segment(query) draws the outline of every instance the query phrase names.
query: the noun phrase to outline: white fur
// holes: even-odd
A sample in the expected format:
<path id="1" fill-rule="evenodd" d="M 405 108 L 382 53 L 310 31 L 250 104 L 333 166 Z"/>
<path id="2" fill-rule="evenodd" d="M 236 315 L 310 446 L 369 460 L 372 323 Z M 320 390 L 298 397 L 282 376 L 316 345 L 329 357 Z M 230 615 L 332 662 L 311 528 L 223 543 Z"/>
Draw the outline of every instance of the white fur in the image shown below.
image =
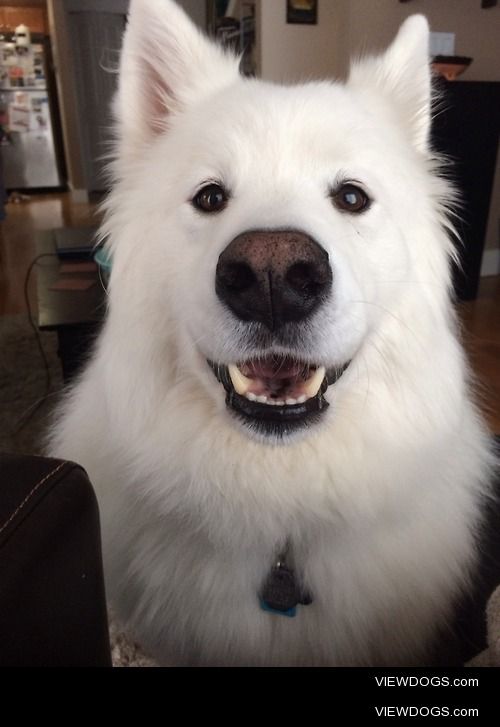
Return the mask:
<path id="1" fill-rule="evenodd" d="M 172 0 L 132 1 L 117 102 L 118 151 L 105 224 L 113 257 L 109 315 L 91 361 L 63 404 L 51 436 L 51 454 L 76 460 L 86 468 L 96 488 L 101 509 L 108 596 L 145 645 L 164 663 L 268 665 L 392 665 L 425 663 L 436 630 L 446 624 L 454 599 L 466 588 L 475 562 L 475 541 L 491 463 L 486 432 L 468 393 L 467 371 L 449 298 L 451 245 L 444 229 L 447 186 L 436 174 L 428 146 L 430 99 L 426 20 L 419 15 L 408 20 L 385 55 L 357 64 L 346 86 L 324 82 L 286 88 L 237 76 L 237 63 L 199 34 Z M 240 327 L 215 297 L 214 276 L 218 257 L 227 244 L 244 230 L 282 227 L 302 229 L 327 249 L 333 269 L 334 293 L 331 303 L 314 316 L 302 354 L 327 366 L 354 359 L 340 380 L 325 393 L 330 405 L 322 423 L 281 443 L 252 436 L 226 410 L 223 392 L 204 359 L 229 363 L 251 353 Z M 295 562 L 315 598 L 292 619 L 261 611 L 256 596 L 282 542 L 292 541 Z M 362 183 L 374 199 L 371 209 L 357 216 L 337 211 L 327 192 L 340 175 Z M 201 215 L 189 201 L 206 180 L 222 180 L 232 193 L 226 210 L 215 215 Z M 138 84 L 149 84 L 138 101 Z"/>

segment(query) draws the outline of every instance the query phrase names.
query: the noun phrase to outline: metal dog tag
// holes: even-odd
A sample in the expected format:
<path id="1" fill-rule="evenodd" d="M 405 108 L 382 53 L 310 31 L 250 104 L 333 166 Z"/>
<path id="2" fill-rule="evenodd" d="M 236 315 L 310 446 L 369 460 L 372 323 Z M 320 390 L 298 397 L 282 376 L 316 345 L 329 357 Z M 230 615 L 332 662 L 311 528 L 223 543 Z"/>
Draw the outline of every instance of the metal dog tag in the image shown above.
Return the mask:
<path id="1" fill-rule="evenodd" d="M 285 613 L 295 608 L 299 601 L 299 593 L 293 572 L 284 565 L 279 563 L 272 568 L 261 592 L 261 601 L 271 610 Z"/>
<path id="2" fill-rule="evenodd" d="M 298 586 L 293 569 L 289 568 L 286 564 L 286 552 L 281 554 L 276 563 L 271 569 L 260 594 L 260 604 L 262 609 L 284 616 L 293 617 L 296 615 L 296 607 L 298 604 L 305 605 L 309 605 L 313 599 L 309 592 L 303 590 Z"/>

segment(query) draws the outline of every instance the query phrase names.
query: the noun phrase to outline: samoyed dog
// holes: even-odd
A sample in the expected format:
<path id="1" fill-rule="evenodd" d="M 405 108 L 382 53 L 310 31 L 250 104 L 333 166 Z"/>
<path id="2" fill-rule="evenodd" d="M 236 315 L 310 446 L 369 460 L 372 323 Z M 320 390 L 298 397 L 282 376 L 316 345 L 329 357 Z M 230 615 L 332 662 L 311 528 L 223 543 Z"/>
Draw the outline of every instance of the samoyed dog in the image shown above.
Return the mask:
<path id="1" fill-rule="evenodd" d="M 100 504 L 108 595 L 120 618 L 160 663 L 186 665 L 407 665 L 432 663 L 437 634 L 449 624 L 457 598 L 469 588 L 477 557 L 477 540 L 491 469 L 490 440 L 469 394 L 468 373 L 450 300 L 450 261 L 454 254 L 446 214 L 451 195 L 429 146 L 431 99 L 427 22 L 421 15 L 408 18 L 385 54 L 354 63 L 346 84 L 321 82 L 286 87 L 239 76 L 238 60 L 200 33 L 173 0 L 133 0 L 124 41 L 116 106 L 116 156 L 104 230 L 113 261 L 107 319 L 91 358 L 59 410 L 51 435 L 50 454 L 82 463 L 94 483 Z"/>

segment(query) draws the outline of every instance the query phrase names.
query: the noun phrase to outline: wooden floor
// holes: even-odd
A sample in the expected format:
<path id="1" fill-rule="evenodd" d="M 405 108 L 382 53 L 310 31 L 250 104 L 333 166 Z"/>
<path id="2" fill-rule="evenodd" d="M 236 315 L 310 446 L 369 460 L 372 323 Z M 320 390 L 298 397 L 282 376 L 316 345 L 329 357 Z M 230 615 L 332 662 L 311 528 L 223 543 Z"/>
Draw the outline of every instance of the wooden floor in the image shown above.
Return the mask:
<path id="1" fill-rule="evenodd" d="M 34 233 L 38 230 L 66 226 L 82 226 L 98 223 L 99 215 L 95 205 L 70 203 L 69 193 L 43 196 L 33 196 L 30 201 L 7 205 L 7 219 L 0 223 L 0 315 L 22 313 L 26 310 L 23 291 L 26 272 L 35 255 L 34 248 Z M 472 365 L 477 377 L 480 401 L 492 431 L 500 435 L 500 276 L 482 279 L 477 301 L 459 304 L 459 314 L 463 324 L 464 340 Z M 29 288 L 33 291 L 34 275 Z"/>

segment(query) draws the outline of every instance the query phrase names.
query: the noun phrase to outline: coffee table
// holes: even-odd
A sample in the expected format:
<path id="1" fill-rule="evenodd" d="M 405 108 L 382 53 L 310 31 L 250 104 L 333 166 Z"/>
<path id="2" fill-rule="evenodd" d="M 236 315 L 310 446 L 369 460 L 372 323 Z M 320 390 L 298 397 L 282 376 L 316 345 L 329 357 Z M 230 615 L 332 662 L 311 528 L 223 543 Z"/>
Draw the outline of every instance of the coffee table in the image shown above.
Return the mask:
<path id="1" fill-rule="evenodd" d="M 41 331 L 56 331 L 58 336 L 58 353 L 61 361 L 64 382 L 70 381 L 87 357 L 104 319 L 106 308 L 106 295 L 96 270 L 83 273 L 61 274 L 61 264 L 77 262 L 73 260 L 62 261 L 57 257 L 54 230 L 48 230 L 37 233 L 36 246 L 37 255 L 52 255 L 40 259 L 36 267 L 37 279 L 38 327 Z M 77 278 L 92 281 L 92 286 L 86 290 L 51 290 L 51 286 L 62 278 L 66 279 Z M 65 233 L 70 239 L 73 228 L 65 228 Z M 89 228 L 89 239 L 92 239 L 95 228 Z"/>

